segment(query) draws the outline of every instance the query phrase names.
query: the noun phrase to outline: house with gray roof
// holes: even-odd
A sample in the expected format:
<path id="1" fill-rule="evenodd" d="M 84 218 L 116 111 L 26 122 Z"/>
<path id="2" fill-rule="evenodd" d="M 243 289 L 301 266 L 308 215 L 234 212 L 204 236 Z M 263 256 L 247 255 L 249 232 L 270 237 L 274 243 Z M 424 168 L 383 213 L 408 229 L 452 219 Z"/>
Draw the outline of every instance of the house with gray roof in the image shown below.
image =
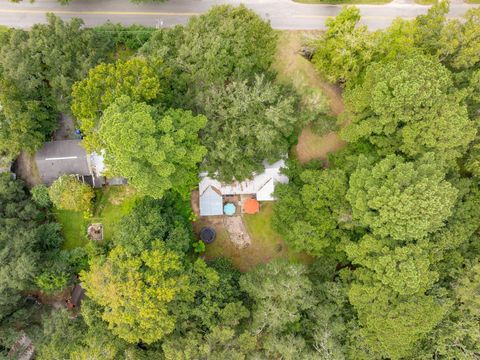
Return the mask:
<path id="1" fill-rule="evenodd" d="M 45 184 L 50 185 L 58 178 L 64 175 L 75 175 L 80 179 L 88 183 L 93 186 L 98 187 L 105 184 L 101 174 L 103 171 L 103 156 L 93 153 L 89 155 L 81 144 L 81 140 L 76 139 L 74 140 L 66 140 L 47 142 L 44 145 L 35 155 L 35 159 L 39 174 Z"/>

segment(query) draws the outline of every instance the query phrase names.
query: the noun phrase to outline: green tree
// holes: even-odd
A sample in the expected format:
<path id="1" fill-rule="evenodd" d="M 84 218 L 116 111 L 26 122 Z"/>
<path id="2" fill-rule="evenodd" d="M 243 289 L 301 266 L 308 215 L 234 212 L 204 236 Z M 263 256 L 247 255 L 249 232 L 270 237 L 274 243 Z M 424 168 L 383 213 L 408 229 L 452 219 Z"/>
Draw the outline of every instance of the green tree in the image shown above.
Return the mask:
<path id="1" fill-rule="evenodd" d="M 162 82 L 162 75 L 161 65 L 158 61 L 153 63 L 138 57 L 134 57 L 127 61 L 120 60 L 112 64 L 103 63 L 90 70 L 86 78 L 74 84 L 72 91 L 72 112 L 80 124 L 80 128 L 84 134 L 83 144 L 89 150 L 102 150 L 98 138 L 97 131 L 100 125 L 100 119 L 104 111 L 119 98 L 124 95 L 129 97 L 136 102 L 153 102 L 161 97 L 165 86 Z"/>
<path id="2" fill-rule="evenodd" d="M 85 76 L 88 69 L 103 59 L 106 52 L 96 46 L 91 32 L 82 28 L 83 22 L 79 19 L 73 19 L 69 22 L 64 22 L 50 13 L 47 17 L 48 24 L 35 24 L 30 31 L 13 30 L 2 36 L 0 48 L 0 151 L 14 157 L 22 150 L 36 151 L 57 126 L 59 112 L 69 112 L 71 88 L 72 84 Z"/>
<path id="3" fill-rule="evenodd" d="M 253 172 L 260 171 L 264 168 L 262 162 L 266 160 L 273 162 L 279 159 L 287 153 L 293 136 L 301 124 L 296 112 L 296 98 L 285 88 L 267 81 L 264 76 L 257 76 L 251 86 L 245 81 L 233 82 L 225 86 L 213 87 L 198 96 L 202 111 L 210 121 L 202 132 L 202 142 L 209 150 L 203 167 L 212 175 L 229 182 L 235 179 L 240 181 L 251 177 Z"/>
<path id="4" fill-rule="evenodd" d="M 101 120 L 99 135 L 102 146 L 105 150 L 105 162 L 112 173 L 128 178 L 130 183 L 141 193 L 156 198 L 161 198 L 166 190 L 173 189 L 184 196 L 193 188 L 197 178 L 197 164 L 203 160 L 206 150 L 200 143 L 198 136 L 199 131 L 206 126 L 207 119 L 202 115 L 195 116 L 189 111 L 170 109 L 162 115 L 153 107 L 143 103 L 137 103 L 127 96 L 122 96 L 106 110 Z"/>
<path id="5" fill-rule="evenodd" d="M 51 251 L 56 251 L 61 244 L 60 229 L 56 224 L 50 222 L 31 200 L 28 192 L 21 181 L 12 180 L 10 174 L 0 174 L 0 262 L 1 266 L 0 273 L 0 324 L 7 317 L 21 307 L 18 301 L 30 290 L 35 289 L 34 280 L 45 264 Z M 20 319 L 19 323 L 24 320 Z"/>
<path id="6" fill-rule="evenodd" d="M 395 240 L 408 240 L 419 239 L 437 230 L 444 225 L 446 219 L 450 216 L 457 197 L 458 190 L 444 179 L 445 175 L 435 162 L 432 154 L 428 154 L 418 162 L 407 162 L 399 156 L 390 155 L 373 166 L 365 167 L 359 167 L 350 177 L 350 186 L 346 196 L 352 207 L 353 218 L 359 220 L 361 224 L 370 228 L 373 234 L 383 237 L 391 237 Z"/>
<path id="7" fill-rule="evenodd" d="M 312 289 L 312 284 L 306 276 L 306 268 L 302 265 L 290 263 L 284 260 L 276 260 L 264 265 L 260 265 L 243 275 L 240 281 L 241 289 L 247 293 L 254 302 L 252 311 L 253 321 L 252 327 L 254 331 L 268 330 L 274 332 L 280 332 L 290 325 L 299 321 L 303 312 L 311 308 L 313 304 Z"/>
<path id="8" fill-rule="evenodd" d="M 87 212 L 91 210 L 91 203 L 94 196 L 93 189 L 88 185 L 79 181 L 74 175 L 63 175 L 52 183 L 49 189 L 49 195 L 53 205 L 59 209 L 75 211 L 85 211 Z"/>
<path id="9" fill-rule="evenodd" d="M 416 55 L 395 61 L 374 64 L 368 67 L 363 83 L 346 93 L 347 104 L 353 114 L 352 123 L 345 128 L 341 135 L 348 141 L 356 141 L 363 138 L 368 140 L 380 148 L 386 153 L 394 152 L 398 149 L 409 157 L 417 157 L 426 152 L 434 152 L 437 158 L 450 164 L 465 153 L 468 145 L 475 138 L 476 130 L 474 122 L 468 119 L 467 109 L 459 94 L 455 94 L 450 72 L 437 61 L 428 57 Z"/>
<path id="10" fill-rule="evenodd" d="M 102 319 L 108 323 L 113 333 L 130 343 L 142 342 L 148 344 L 159 341 L 174 330 L 176 320 L 171 310 L 177 301 L 191 300 L 194 292 L 189 283 L 189 277 L 178 254 L 168 250 L 163 242 L 157 240 L 152 243 L 151 249 L 142 251 L 138 254 L 130 252 L 120 245 L 114 247 L 106 257 L 92 259 L 89 271 L 81 273 L 81 279 L 90 298 L 102 307 Z"/>
<path id="11" fill-rule="evenodd" d="M 351 209 L 345 198 L 348 188 L 348 182 L 345 173 L 341 170 L 332 170 L 304 170 L 299 177 L 302 184 L 298 185 L 294 182 L 284 185 L 277 185 L 275 194 L 279 199 L 276 205 L 272 224 L 284 237 L 288 244 L 298 251 L 305 251 L 310 254 L 315 255 L 325 254 L 328 249 L 332 250 L 347 234 L 346 230 L 351 224 Z"/>
<path id="12" fill-rule="evenodd" d="M 363 25 L 359 25 L 360 17 L 360 12 L 358 8 L 352 7 L 344 7 L 336 17 L 327 19 L 326 23 L 327 31 L 315 42 L 315 52 L 312 61 L 317 69 L 331 82 L 338 82 L 343 83 L 351 81 L 355 82 L 372 57 L 373 47 L 372 36 L 367 32 L 367 27 Z"/>
<path id="13" fill-rule="evenodd" d="M 128 249 L 145 247 L 151 239 L 157 239 L 164 240 L 168 249 L 174 251 L 181 253 L 185 253 L 190 249 L 193 236 L 190 222 L 184 217 L 173 211 L 169 203 L 165 201 L 165 198 L 161 200 L 155 200 L 148 198 L 144 198 L 135 206 L 131 213 L 124 217 L 119 222 L 114 241 L 116 245 L 121 245 Z M 167 193 L 166 198 L 171 197 L 171 193 Z"/>
<path id="14" fill-rule="evenodd" d="M 447 308 L 440 300 L 430 295 L 419 294 L 404 296 L 399 295 L 376 281 L 371 281 L 366 283 L 353 283 L 349 292 L 349 300 L 356 310 L 360 327 L 352 335 L 356 337 L 352 355 L 361 358 L 385 358 L 394 359 L 411 358 L 415 352 L 416 344 L 424 338 L 442 319 L 446 312 Z"/>
<path id="15" fill-rule="evenodd" d="M 200 90 L 212 83 L 223 83 L 229 79 L 245 79 L 269 69 L 276 49 L 276 35 L 270 25 L 251 10 L 242 5 L 237 7 L 226 5 L 212 7 L 209 12 L 200 16 L 191 18 L 185 27 L 182 44 L 178 50 L 178 60 L 181 70 L 189 77 L 189 85 Z"/>

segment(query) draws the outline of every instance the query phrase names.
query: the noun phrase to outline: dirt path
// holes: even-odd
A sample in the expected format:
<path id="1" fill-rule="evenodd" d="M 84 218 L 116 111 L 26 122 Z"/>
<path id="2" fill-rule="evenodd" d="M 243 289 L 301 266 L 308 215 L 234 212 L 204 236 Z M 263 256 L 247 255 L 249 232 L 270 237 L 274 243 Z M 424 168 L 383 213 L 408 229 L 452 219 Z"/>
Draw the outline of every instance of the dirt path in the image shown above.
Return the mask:
<path id="1" fill-rule="evenodd" d="M 309 92 L 313 89 L 320 89 L 328 104 L 330 114 L 336 116 L 344 112 L 344 106 L 340 87 L 329 83 L 322 79 L 311 63 L 299 54 L 299 51 L 305 42 L 305 38 L 312 38 L 319 35 L 319 31 L 282 31 L 280 35 L 279 43 L 274 68 L 278 71 L 280 81 L 290 81 L 298 92 L 303 95 Z M 339 150 L 344 147 L 346 143 L 334 131 L 325 135 L 318 135 L 313 132 L 311 127 L 307 126 L 300 134 L 298 144 L 294 150 L 297 157 L 302 164 L 314 159 L 318 159 L 326 161 L 328 153 Z"/>

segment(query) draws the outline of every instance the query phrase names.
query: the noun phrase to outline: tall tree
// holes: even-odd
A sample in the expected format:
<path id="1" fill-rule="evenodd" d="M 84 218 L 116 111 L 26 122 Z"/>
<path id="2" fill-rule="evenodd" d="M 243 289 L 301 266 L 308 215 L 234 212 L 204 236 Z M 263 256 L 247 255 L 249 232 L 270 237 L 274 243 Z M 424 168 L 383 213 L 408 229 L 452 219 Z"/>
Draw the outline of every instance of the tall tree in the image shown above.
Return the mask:
<path id="1" fill-rule="evenodd" d="M 315 44 L 315 52 L 312 60 L 317 69 L 331 82 L 338 82 L 342 83 L 355 81 L 368 63 L 372 56 L 372 36 L 367 32 L 367 27 L 363 25 L 359 25 L 360 17 L 360 12 L 358 8 L 352 7 L 344 7 L 336 17 L 327 19 L 326 23 L 327 31 L 319 38 Z"/>
<path id="2" fill-rule="evenodd" d="M 40 211 L 32 201 L 23 183 L 11 179 L 10 174 L 0 174 L 0 306 L 0 321 L 12 311 L 15 310 L 21 297 L 21 292 L 35 288 L 34 279 L 44 263 L 48 253 L 47 249 L 56 250 L 60 244 L 58 227 L 50 227 L 44 213 Z M 55 237 L 56 241 L 51 241 L 51 237 Z M 47 244 L 53 244 L 52 248 Z"/>
<path id="3" fill-rule="evenodd" d="M 373 234 L 383 237 L 391 237 L 395 240 L 408 240 L 419 239 L 437 230 L 444 225 L 446 219 L 450 216 L 458 194 L 458 190 L 445 180 L 444 172 L 437 165 L 432 154 L 428 154 L 417 162 L 407 162 L 399 156 L 390 155 L 373 166 L 359 167 L 350 177 L 349 188 L 346 197 L 352 206 L 353 219 L 359 220 L 361 224 L 370 228 Z"/>
<path id="4" fill-rule="evenodd" d="M 231 181 L 235 179 L 240 181 L 251 177 L 253 172 L 263 170 L 263 161 L 267 160 L 272 163 L 287 154 L 291 139 L 300 125 L 300 120 L 296 113 L 296 97 L 286 89 L 266 80 L 264 76 L 257 76 L 251 85 L 244 81 L 233 82 L 229 84 L 211 88 L 198 96 L 202 111 L 210 121 L 202 132 L 202 141 L 209 151 L 203 166 L 212 175 L 226 181 Z"/>
<path id="5" fill-rule="evenodd" d="M 415 55 L 399 60 L 374 64 L 367 69 L 364 81 L 346 94 L 347 104 L 353 114 L 352 123 L 346 127 L 342 134 L 347 141 L 355 141 L 364 138 L 381 148 L 385 153 L 393 152 L 398 149 L 407 156 L 415 158 L 426 152 L 435 152 L 437 159 L 450 164 L 463 154 L 476 135 L 475 123 L 468 118 L 467 109 L 460 95 L 454 93 L 452 77 L 448 70 L 437 61 L 428 57 Z"/>
<path id="6" fill-rule="evenodd" d="M 73 19 L 69 22 L 65 22 L 52 14 L 47 15 L 48 24 L 35 24 L 30 31 L 11 30 L 7 36 L 2 36 L 2 43 L 0 53 L 0 101 L 2 108 L 0 112 L 0 153 L 5 152 L 13 158 L 23 149 L 33 151 L 40 147 L 46 136 L 50 135 L 57 125 L 59 112 L 69 112 L 72 84 L 85 76 L 88 69 L 103 59 L 105 55 L 105 49 L 96 46 L 91 32 L 82 28 L 84 22 L 80 19 Z"/>
<path id="7" fill-rule="evenodd" d="M 80 124 L 81 129 L 84 134 L 83 144 L 89 150 L 102 150 L 99 143 L 97 131 L 100 125 L 100 119 L 106 109 L 122 96 L 129 96 L 133 101 L 151 103 L 162 97 L 165 85 L 161 80 L 162 72 L 160 62 L 152 63 L 137 56 L 127 61 L 120 60 L 112 64 L 103 63 L 90 70 L 86 78 L 74 84 L 72 94 L 73 98 L 72 109 L 73 113 Z"/>
<path id="8" fill-rule="evenodd" d="M 91 210 L 92 200 L 94 196 L 93 189 L 88 185 L 79 181 L 74 175 L 63 175 L 53 182 L 48 191 L 49 192 L 49 196 L 52 202 L 57 208 L 65 210 L 89 212 Z"/>
<path id="9" fill-rule="evenodd" d="M 184 30 L 184 36 L 182 44 L 178 51 L 178 60 L 182 71 L 189 77 L 192 86 L 200 90 L 212 83 L 222 83 L 228 79 L 243 79 L 251 77 L 255 74 L 268 70 L 272 62 L 276 47 L 276 35 L 270 25 L 251 10 L 242 5 L 237 7 L 227 5 L 215 6 L 207 13 L 190 19 Z"/>
<path id="10" fill-rule="evenodd" d="M 170 109 L 161 116 L 155 108 L 144 103 L 138 103 L 126 96 L 121 96 L 105 112 L 101 119 L 101 125 L 98 132 L 101 144 L 105 152 L 105 161 L 108 168 L 111 173 L 128 178 L 130 182 L 140 193 L 157 198 L 161 198 L 166 190 L 173 189 L 186 196 L 193 187 L 197 179 L 197 164 L 203 160 L 206 150 L 200 143 L 198 136 L 199 131 L 206 126 L 207 120 L 203 115 L 194 116 L 190 111 Z"/>
<path id="11" fill-rule="evenodd" d="M 106 258 L 96 258 L 92 260 L 89 271 L 82 273 L 81 278 L 90 298 L 103 308 L 102 319 L 109 323 L 110 328 L 114 334 L 131 343 L 142 342 L 148 344 L 160 340 L 175 329 L 175 317 L 171 312 L 171 307 L 178 301 L 191 299 L 193 293 L 186 272 L 179 255 L 167 249 L 164 243 L 160 241 L 153 241 L 151 249 L 143 251 L 139 254 L 130 252 L 120 245 L 113 248 Z"/>
<path id="12" fill-rule="evenodd" d="M 343 170 L 333 170 L 305 170 L 300 175 L 301 184 L 296 186 L 293 182 L 287 185 L 278 185 L 276 189 L 276 195 L 280 199 L 276 205 L 272 222 L 274 226 L 284 237 L 288 244 L 298 251 L 304 251 L 313 255 L 320 255 L 333 250 L 340 241 L 348 235 L 346 231 L 351 223 L 351 209 L 345 198 L 348 187 L 348 180 Z"/>

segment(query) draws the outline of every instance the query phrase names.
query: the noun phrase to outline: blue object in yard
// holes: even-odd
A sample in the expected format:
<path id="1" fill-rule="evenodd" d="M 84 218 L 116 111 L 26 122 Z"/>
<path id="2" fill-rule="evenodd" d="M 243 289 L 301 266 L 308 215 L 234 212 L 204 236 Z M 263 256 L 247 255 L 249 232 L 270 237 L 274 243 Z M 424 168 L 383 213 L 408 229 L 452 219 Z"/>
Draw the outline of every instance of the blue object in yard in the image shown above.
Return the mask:
<path id="1" fill-rule="evenodd" d="M 76 129 L 75 132 L 75 134 L 80 135 L 81 134 L 81 130 L 80 129 Z"/>
<path id="2" fill-rule="evenodd" d="M 224 214 L 230 216 L 234 215 L 236 211 L 236 209 L 235 205 L 231 203 L 228 203 L 224 205 Z"/>

